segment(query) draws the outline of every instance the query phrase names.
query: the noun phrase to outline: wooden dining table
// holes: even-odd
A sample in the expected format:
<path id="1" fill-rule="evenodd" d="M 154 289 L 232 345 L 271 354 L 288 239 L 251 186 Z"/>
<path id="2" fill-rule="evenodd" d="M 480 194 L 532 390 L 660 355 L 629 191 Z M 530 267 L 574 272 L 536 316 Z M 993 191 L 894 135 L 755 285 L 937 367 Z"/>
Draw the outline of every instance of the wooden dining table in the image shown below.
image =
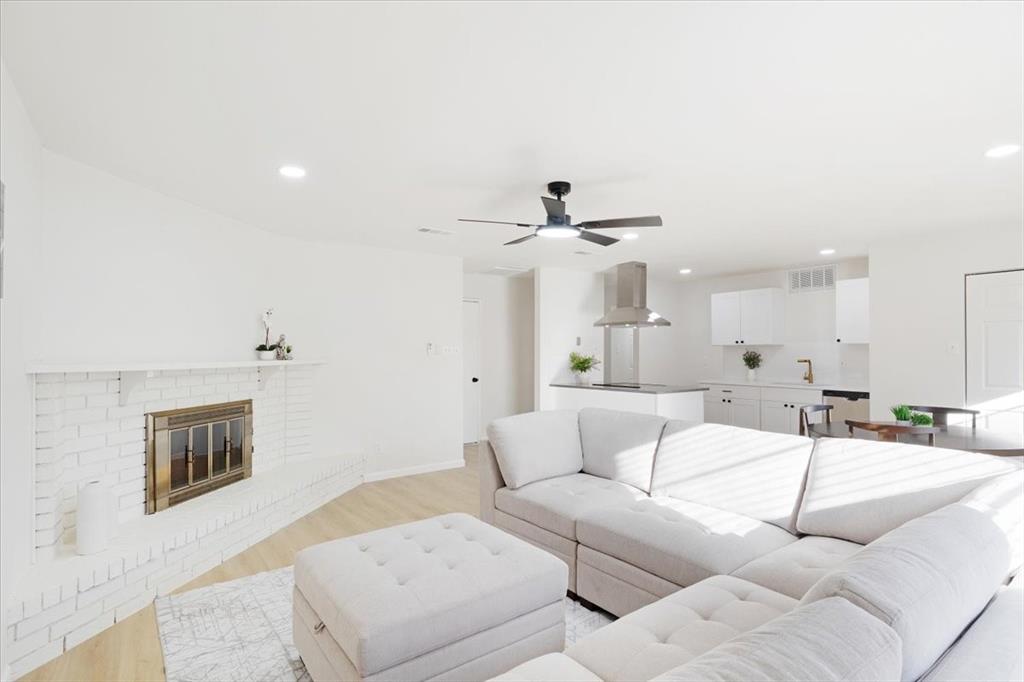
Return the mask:
<path id="1" fill-rule="evenodd" d="M 1000 432 L 958 425 L 934 426 L 934 446 L 1002 456 L 1024 456 L 1024 435 Z M 845 423 L 828 423 L 808 424 L 809 433 L 815 437 L 849 438 L 854 437 L 873 439 L 877 437 L 875 433 L 854 428 L 852 436 L 850 427 Z M 919 435 L 899 435 L 900 442 L 927 445 L 928 435 L 923 433 Z M 896 425 L 893 421 L 871 421 L 874 425 Z"/>

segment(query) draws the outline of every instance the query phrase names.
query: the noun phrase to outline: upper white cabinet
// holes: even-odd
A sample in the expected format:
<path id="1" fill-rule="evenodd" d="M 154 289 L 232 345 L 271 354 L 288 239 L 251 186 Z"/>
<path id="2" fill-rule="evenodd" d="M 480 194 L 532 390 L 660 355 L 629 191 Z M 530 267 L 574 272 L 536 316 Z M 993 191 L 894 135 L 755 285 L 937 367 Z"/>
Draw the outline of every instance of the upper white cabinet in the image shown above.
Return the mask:
<path id="1" fill-rule="evenodd" d="M 782 288 L 766 288 L 759 289 L 711 294 L 711 344 L 716 345 L 771 345 L 784 343 L 785 297 Z"/>
<path id="2" fill-rule="evenodd" d="M 836 302 L 836 343 L 865 344 L 870 342 L 869 291 L 869 279 L 865 278 L 838 280 L 835 288 Z"/>

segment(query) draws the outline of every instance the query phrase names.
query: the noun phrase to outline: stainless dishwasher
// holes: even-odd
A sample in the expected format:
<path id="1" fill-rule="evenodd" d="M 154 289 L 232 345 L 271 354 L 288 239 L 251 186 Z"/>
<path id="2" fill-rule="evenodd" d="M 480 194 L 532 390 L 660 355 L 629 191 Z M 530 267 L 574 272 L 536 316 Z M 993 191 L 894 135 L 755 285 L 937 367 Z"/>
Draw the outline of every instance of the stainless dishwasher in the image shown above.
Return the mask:
<path id="1" fill-rule="evenodd" d="M 842 424 L 848 419 L 866 420 L 870 418 L 870 407 L 869 392 L 864 392 L 826 389 L 822 391 L 824 404 L 834 405 L 831 411 L 831 419 L 834 424 Z"/>

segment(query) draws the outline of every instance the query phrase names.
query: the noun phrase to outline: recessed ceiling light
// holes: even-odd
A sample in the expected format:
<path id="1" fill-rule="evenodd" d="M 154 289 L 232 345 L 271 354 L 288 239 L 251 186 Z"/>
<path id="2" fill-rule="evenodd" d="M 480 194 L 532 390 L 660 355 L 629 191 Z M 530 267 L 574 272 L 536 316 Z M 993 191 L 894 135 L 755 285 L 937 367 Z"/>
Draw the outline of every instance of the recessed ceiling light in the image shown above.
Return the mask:
<path id="1" fill-rule="evenodd" d="M 291 179 L 300 179 L 306 177 L 306 170 L 300 166 L 290 165 L 284 165 L 279 168 L 279 174 L 284 177 Z"/>
<path id="2" fill-rule="evenodd" d="M 620 237 L 624 240 L 634 240 L 638 239 L 639 235 L 640 234 L 634 233 L 625 233 Z"/>
<path id="3" fill-rule="evenodd" d="M 826 249 L 822 249 L 818 252 L 822 255 L 831 255 L 835 253 L 835 249 L 831 248 L 824 248 Z"/>
<path id="4" fill-rule="evenodd" d="M 688 268 L 684 268 L 679 270 L 679 273 L 684 275 L 692 273 L 692 269 Z"/>
<path id="5" fill-rule="evenodd" d="M 1006 144 L 996 146 L 989 149 L 985 152 L 985 156 L 989 158 L 1002 158 L 1010 156 L 1020 151 L 1022 146 L 1018 144 Z"/>

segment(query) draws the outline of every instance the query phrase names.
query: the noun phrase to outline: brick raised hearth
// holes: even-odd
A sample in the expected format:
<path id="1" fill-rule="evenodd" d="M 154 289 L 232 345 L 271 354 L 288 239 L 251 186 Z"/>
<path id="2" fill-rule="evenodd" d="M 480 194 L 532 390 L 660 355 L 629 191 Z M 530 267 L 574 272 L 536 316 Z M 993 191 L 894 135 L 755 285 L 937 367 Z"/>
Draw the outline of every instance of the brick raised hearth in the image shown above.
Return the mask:
<path id="1" fill-rule="evenodd" d="M 148 605 L 157 596 L 166 594 L 363 481 L 364 462 L 357 458 L 312 456 L 312 388 L 316 363 L 289 364 L 249 363 L 149 369 L 143 368 L 34 372 L 36 412 L 35 520 L 36 566 L 17 587 L 8 611 L 6 636 L 12 676 L 22 675 Z M 252 476 L 154 514 L 145 515 L 146 489 L 145 415 L 151 412 L 243 400 L 253 400 Z M 115 492 L 119 510 L 118 534 L 106 551 L 92 556 L 77 556 L 74 549 L 76 496 L 79 486 L 90 480 L 104 480 Z"/>

